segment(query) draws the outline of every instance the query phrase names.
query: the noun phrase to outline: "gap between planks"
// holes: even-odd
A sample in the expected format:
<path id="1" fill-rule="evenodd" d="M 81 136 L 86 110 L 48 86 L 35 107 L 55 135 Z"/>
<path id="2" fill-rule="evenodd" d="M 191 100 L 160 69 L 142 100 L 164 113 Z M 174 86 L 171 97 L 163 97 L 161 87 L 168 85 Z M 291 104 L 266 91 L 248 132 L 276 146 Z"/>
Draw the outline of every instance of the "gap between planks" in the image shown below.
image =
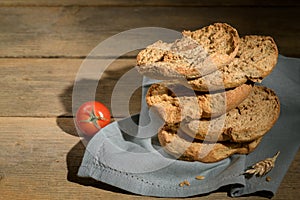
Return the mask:
<path id="1" fill-rule="evenodd" d="M 0 153 L 0 165 L 1 185 L 0 189 L 2 197 L 17 199 L 62 199 L 63 197 L 75 199 L 81 199 L 88 196 L 97 198 L 100 196 L 106 199 L 117 197 L 124 199 L 140 198 L 140 196 L 124 193 L 124 191 L 116 190 L 103 184 L 96 186 L 95 182 L 91 179 L 81 180 L 76 176 L 79 167 L 85 150 L 85 147 L 78 137 L 72 133 L 74 132 L 71 127 L 67 127 L 68 122 L 72 119 L 66 119 L 59 124 L 56 118 L 47 118 L 41 119 L 33 118 L 12 118 L 0 117 L 0 147 L 2 151 Z M 300 152 L 298 151 L 277 193 L 272 199 L 276 200 L 297 199 L 299 184 L 299 178 L 300 174 L 298 168 L 300 160 Z M 214 199 L 233 199 L 227 196 L 225 192 L 217 192 L 200 198 L 211 200 Z M 265 198 L 254 196 L 246 197 L 252 200 Z M 63 123 L 66 127 L 62 127 Z"/>
<path id="2" fill-rule="evenodd" d="M 103 41 L 114 35 L 124 31 L 141 27 L 162 27 L 178 31 L 187 30 L 194 30 L 214 22 L 225 22 L 230 24 L 238 30 L 241 36 L 249 34 L 271 35 L 275 40 L 278 45 L 280 53 L 286 56 L 299 56 L 299 32 L 297 24 L 299 16 L 297 7 L 284 8 L 274 7 L 267 8 L 259 7 L 242 7 L 238 8 L 230 7 L 217 7 L 213 8 L 199 7 L 85 7 L 60 7 L 56 8 L 36 7 L 10 7 L 8 8 L 0 7 L 0 17 L 2 30 L 0 36 L 0 55 L 3 57 L 32 57 L 36 58 L 41 57 L 55 58 L 60 57 L 69 57 L 82 58 L 86 56 L 98 45 Z M 170 36 L 159 35 L 154 41 L 146 38 L 152 38 L 153 33 L 141 34 L 136 33 L 127 38 L 132 42 L 150 44 L 160 39 L 164 40 Z M 105 56 L 115 56 L 110 52 L 115 52 L 117 45 L 107 48 L 107 53 Z"/>
<path id="3" fill-rule="evenodd" d="M 28 56 L 21 56 L 23 55 L 17 56 L 6 56 L 0 55 L 0 59 L 115 59 L 115 57 L 111 56 L 67 56 L 61 55 L 45 56 L 34 56 L 36 55 Z M 123 55 L 117 58 L 118 59 L 136 59 L 136 56 L 134 52 L 134 55 Z"/>
<path id="4" fill-rule="evenodd" d="M 0 6 L 15 6 L 13 7 L 20 6 L 24 7 L 45 6 L 51 7 L 56 6 L 90 6 L 94 7 L 98 6 L 99 7 L 116 6 L 120 7 L 145 6 L 157 6 L 161 7 L 174 6 L 179 7 L 202 6 L 206 7 L 217 6 L 278 6 L 295 6 L 300 5 L 298 2 L 292 0 L 280 1 L 282 0 L 265 1 L 245 0 L 241 1 L 237 0 L 215 0 L 189 1 L 167 0 L 157 0 L 147 1 L 125 0 L 76 0 L 70 1 L 72 0 L 54 0 L 50 1 L 46 0 L 3 0 L 0 2 Z"/>
<path id="5" fill-rule="evenodd" d="M 96 100 L 101 102 L 110 108 L 114 88 L 120 78 L 135 66 L 135 59 L 117 59 L 105 69 L 101 64 L 96 65 L 97 70 L 104 70 L 102 76 L 97 79 L 88 78 L 78 80 L 77 84 L 80 92 L 76 102 L 72 100 L 74 82 L 84 59 L 28 59 L 0 59 L 0 83 L 1 87 L 0 100 L 0 116 L 9 117 L 37 117 L 41 118 L 46 117 L 69 117 L 73 116 L 72 111 L 72 102 L 75 107 L 86 101 L 88 97 L 92 99 L 90 86 L 96 87 L 95 96 Z M 126 103 L 122 96 L 129 91 L 122 91 L 115 96 L 115 101 L 119 104 L 125 106 L 129 104 L 130 113 L 136 113 L 140 111 L 141 92 L 138 88 L 133 94 L 132 98 Z M 112 116 L 116 118 L 125 116 L 120 112 L 114 112 Z M 97 63 L 107 62 L 105 59 L 98 59 Z M 137 76 L 133 79 L 129 77 L 130 80 L 136 81 Z M 126 86 L 131 86 L 129 82 Z M 90 77 L 89 73 L 85 76 Z"/>

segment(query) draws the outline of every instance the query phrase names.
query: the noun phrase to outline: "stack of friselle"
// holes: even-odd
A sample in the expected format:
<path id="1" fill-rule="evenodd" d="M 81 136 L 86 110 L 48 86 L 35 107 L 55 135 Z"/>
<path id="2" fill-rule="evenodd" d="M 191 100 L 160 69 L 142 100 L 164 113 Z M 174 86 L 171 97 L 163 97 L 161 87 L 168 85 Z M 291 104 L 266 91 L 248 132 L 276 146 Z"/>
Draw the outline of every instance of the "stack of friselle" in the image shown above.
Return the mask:
<path id="1" fill-rule="evenodd" d="M 149 107 L 155 110 L 165 123 L 158 133 L 159 142 L 164 148 L 166 152 L 179 159 L 190 161 L 215 162 L 236 154 L 247 154 L 253 151 L 259 144 L 263 137 L 271 128 L 279 117 L 280 109 L 279 99 L 271 89 L 255 84 L 260 81 L 270 73 L 276 64 L 278 56 L 278 51 L 274 40 L 268 36 L 249 35 L 240 38 L 237 31 L 226 23 L 216 23 L 195 31 L 184 31 L 181 38 L 171 43 L 159 41 L 149 46 L 137 55 L 138 72 L 150 77 L 164 81 L 151 85 L 147 93 L 146 100 Z"/>

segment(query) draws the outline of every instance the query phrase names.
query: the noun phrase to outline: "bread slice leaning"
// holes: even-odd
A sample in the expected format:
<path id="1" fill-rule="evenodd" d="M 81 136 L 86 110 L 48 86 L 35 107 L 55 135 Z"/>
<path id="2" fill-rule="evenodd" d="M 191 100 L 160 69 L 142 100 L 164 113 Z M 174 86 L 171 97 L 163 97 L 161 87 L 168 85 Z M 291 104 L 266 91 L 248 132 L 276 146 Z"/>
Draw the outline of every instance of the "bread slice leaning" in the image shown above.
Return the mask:
<path id="1" fill-rule="evenodd" d="M 191 86 L 194 90 L 206 92 L 207 91 L 219 90 L 219 89 L 236 87 L 243 84 L 249 80 L 253 82 L 259 82 L 265 77 L 271 73 L 277 62 L 278 54 L 278 50 L 275 42 L 272 37 L 268 36 L 249 35 L 241 38 L 238 52 L 232 62 L 217 71 L 202 77 L 194 79 L 188 80 L 188 83 L 182 83 L 190 87 Z M 222 76 L 222 80 L 221 82 L 219 76 Z"/>
<path id="2" fill-rule="evenodd" d="M 252 152 L 259 144 L 262 138 L 259 138 L 251 142 L 245 143 L 222 142 L 212 143 L 205 143 L 199 140 L 193 140 L 192 138 L 188 138 L 185 134 L 180 133 L 179 127 L 166 125 L 158 132 L 158 138 L 161 145 L 163 147 L 164 151 L 178 159 L 188 161 L 198 161 L 208 163 L 216 162 L 229 157 L 234 154 L 248 154 Z"/>
<path id="3" fill-rule="evenodd" d="M 253 86 L 249 84 L 244 84 L 236 88 L 222 92 L 216 93 L 202 93 L 196 92 L 186 87 L 175 82 L 169 82 L 165 81 L 163 82 L 151 85 L 147 92 L 146 97 L 146 101 L 149 107 L 155 109 L 159 116 L 167 123 L 176 123 L 180 122 L 184 119 L 197 119 L 215 117 L 221 115 L 230 110 L 234 108 L 247 98 L 251 92 Z"/>
<path id="4" fill-rule="evenodd" d="M 280 112 L 280 106 L 279 99 L 273 91 L 263 86 L 255 86 L 248 98 L 235 108 L 231 110 L 222 117 L 220 117 L 210 120 L 194 120 L 182 122 L 180 127 L 182 131 L 192 137 L 203 140 L 210 141 L 218 141 L 245 142 L 253 141 L 265 135 L 272 127 L 278 119 Z"/>
<path id="5" fill-rule="evenodd" d="M 237 30 L 225 23 L 216 23 L 194 31 L 184 31 L 181 39 L 179 39 L 172 43 L 167 43 L 159 41 L 149 46 L 137 54 L 137 68 L 140 73 L 144 75 L 152 78 L 161 80 L 177 78 L 178 79 L 187 79 L 200 77 L 213 72 L 231 62 L 237 53 L 239 45 L 239 36 Z"/>

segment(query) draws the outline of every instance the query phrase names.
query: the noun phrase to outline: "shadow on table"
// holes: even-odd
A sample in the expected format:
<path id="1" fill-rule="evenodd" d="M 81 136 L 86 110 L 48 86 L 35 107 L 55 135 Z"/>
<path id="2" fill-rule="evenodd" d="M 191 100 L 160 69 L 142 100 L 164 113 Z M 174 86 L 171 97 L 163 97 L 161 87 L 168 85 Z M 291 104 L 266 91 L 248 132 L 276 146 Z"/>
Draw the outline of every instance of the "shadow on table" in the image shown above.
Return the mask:
<path id="1" fill-rule="evenodd" d="M 78 171 L 82 161 L 85 150 L 85 146 L 80 140 L 68 153 L 66 158 L 68 171 L 67 178 L 68 181 L 80 184 L 80 185 L 89 186 L 109 191 L 114 192 L 125 194 L 132 194 L 126 191 L 107 184 L 102 182 L 97 181 L 91 178 L 86 178 L 78 177 L 77 174 Z"/>
<path id="2" fill-rule="evenodd" d="M 101 182 L 95 180 L 91 178 L 86 178 L 78 177 L 77 173 L 81 164 L 85 151 L 85 144 L 78 135 L 75 125 L 72 112 L 72 99 L 73 89 L 74 85 L 68 86 L 59 97 L 61 102 L 64 107 L 65 113 L 59 116 L 57 116 L 56 121 L 58 127 L 66 133 L 76 137 L 78 137 L 78 142 L 68 153 L 66 159 L 67 167 L 68 171 L 67 178 L 68 181 L 80 184 L 86 186 L 90 186 L 109 191 L 121 193 L 126 194 L 131 194 L 128 192 L 123 190 Z M 99 80 L 84 79 L 79 81 L 78 83 L 80 91 L 81 91 L 79 99 L 76 99 L 77 106 L 74 103 L 75 110 L 83 103 L 87 100 L 86 95 L 91 93 L 90 86 L 97 87 L 96 91 L 96 95 L 94 99 L 88 99 L 92 101 L 96 100 L 101 102 L 109 107 L 110 103 L 111 95 L 114 87 L 117 82 L 122 75 L 132 68 L 132 65 L 126 65 L 120 70 L 116 71 L 113 67 L 109 67 L 105 72 L 104 76 Z"/>
<path id="3" fill-rule="evenodd" d="M 74 136 L 78 136 L 74 122 L 73 117 L 73 110 L 77 110 L 79 106 L 87 101 L 99 101 L 105 105 L 110 109 L 112 93 L 116 84 L 121 77 L 128 71 L 133 68 L 133 65 L 125 62 L 123 67 L 120 70 L 120 66 L 116 71 L 114 64 L 112 67 L 108 67 L 103 74 L 100 80 L 87 79 L 83 79 L 76 82 L 77 84 L 77 95 L 75 100 L 71 98 L 73 98 L 73 91 L 74 85 L 71 85 L 65 88 L 63 92 L 59 95 L 60 101 L 64 108 L 65 112 L 64 114 L 57 116 L 57 121 L 56 119 L 57 124 L 64 132 Z M 123 64 L 122 62 L 119 64 Z"/>
<path id="4" fill-rule="evenodd" d="M 74 121 L 73 117 L 68 114 L 71 112 L 72 106 L 71 101 L 72 85 L 65 90 L 64 97 L 71 97 L 69 98 L 63 98 L 64 100 L 63 102 L 65 106 L 67 113 L 59 116 L 55 119 L 57 124 L 64 132 L 76 137 L 78 137 L 79 142 L 68 152 L 66 159 L 67 167 L 68 171 L 67 176 L 67 180 L 71 182 L 77 183 L 81 185 L 94 187 L 105 190 L 115 192 L 126 194 L 131 194 L 128 192 L 101 182 L 95 180 L 91 178 L 87 178 L 77 177 L 77 173 L 81 164 L 85 151 L 86 147 L 86 143 L 82 141 L 77 132 Z"/>

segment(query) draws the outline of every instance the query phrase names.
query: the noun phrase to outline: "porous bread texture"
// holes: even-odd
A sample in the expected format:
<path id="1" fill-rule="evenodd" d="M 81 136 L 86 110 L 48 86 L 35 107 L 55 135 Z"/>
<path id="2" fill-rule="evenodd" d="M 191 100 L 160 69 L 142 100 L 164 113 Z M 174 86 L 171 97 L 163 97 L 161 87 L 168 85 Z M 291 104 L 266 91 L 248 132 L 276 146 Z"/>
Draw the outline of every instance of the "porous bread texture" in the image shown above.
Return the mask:
<path id="1" fill-rule="evenodd" d="M 214 117 L 221 115 L 230 110 L 234 108 L 242 102 L 250 93 L 252 89 L 252 85 L 248 84 L 244 84 L 236 88 L 226 91 L 215 93 L 202 93 L 196 92 L 192 90 L 174 82 L 160 82 L 162 83 L 152 84 L 148 90 L 146 96 L 146 102 L 149 106 L 156 110 L 160 117 L 167 123 L 176 123 L 180 122 L 184 119 L 196 119 Z"/>
<path id="2" fill-rule="evenodd" d="M 221 66 L 225 65 L 232 61 L 237 53 L 239 45 L 239 36 L 237 30 L 231 26 L 225 23 L 215 23 L 198 30 L 194 31 L 183 31 L 183 36 L 188 36 L 197 41 L 205 50 L 211 57 L 213 62 L 218 66 L 219 63 Z"/>
<path id="3" fill-rule="evenodd" d="M 160 143 L 164 150 L 164 151 L 178 159 L 188 161 L 198 161 L 208 163 L 216 162 L 224 159 L 234 154 L 246 154 L 250 153 L 260 144 L 261 138 L 255 140 L 247 143 L 220 142 L 214 143 L 209 143 L 198 140 L 194 140 L 186 135 L 181 133 L 177 126 L 170 126 L 166 125 L 158 132 L 158 138 Z"/>
<path id="4" fill-rule="evenodd" d="M 213 140 L 239 142 L 247 142 L 252 141 L 265 135 L 273 126 L 279 117 L 280 111 L 280 104 L 279 99 L 273 91 L 263 86 L 255 86 L 248 98 L 235 108 L 231 110 L 222 117 L 215 118 L 210 120 L 197 120 L 183 121 L 180 126 L 181 130 L 190 136 L 199 139 L 209 141 Z"/>
<path id="5" fill-rule="evenodd" d="M 187 84 L 183 83 L 189 87 L 191 86 L 194 90 L 200 91 L 204 92 L 210 90 L 210 91 L 217 90 L 224 88 L 233 88 L 245 83 L 249 80 L 253 82 L 261 82 L 262 79 L 271 73 L 277 62 L 278 56 L 278 50 L 275 42 L 272 37 L 268 36 L 248 35 L 250 36 L 245 36 L 240 39 L 240 44 L 238 52 L 232 62 L 215 72 L 199 78 L 188 80 Z M 220 81 L 220 74 L 221 74 L 223 81 Z"/>
<path id="6" fill-rule="evenodd" d="M 174 78 L 179 79 L 188 79 L 200 77 L 215 71 L 232 61 L 237 53 L 239 45 L 239 36 L 237 30 L 225 23 L 216 23 L 193 32 L 189 31 L 184 31 L 181 39 L 179 39 L 172 43 L 167 43 L 159 41 L 149 46 L 145 49 L 139 52 L 137 56 L 137 69 L 142 74 L 155 79 L 170 79 Z"/>

